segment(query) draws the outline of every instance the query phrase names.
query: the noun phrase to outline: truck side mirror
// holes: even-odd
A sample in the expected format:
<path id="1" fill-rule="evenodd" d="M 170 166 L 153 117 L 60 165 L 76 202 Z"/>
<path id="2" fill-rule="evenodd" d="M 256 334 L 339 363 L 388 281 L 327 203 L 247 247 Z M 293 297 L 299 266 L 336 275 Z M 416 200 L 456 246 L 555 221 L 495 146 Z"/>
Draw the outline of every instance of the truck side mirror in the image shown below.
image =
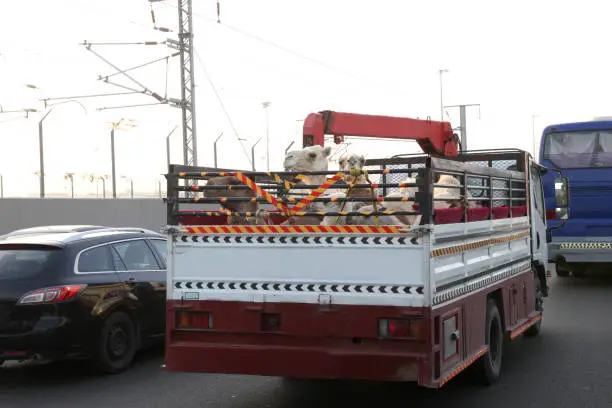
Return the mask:
<path id="1" fill-rule="evenodd" d="M 567 177 L 558 177 L 554 179 L 555 199 L 556 205 L 555 214 L 557 219 L 565 220 L 569 219 L 569 182 Z"/>

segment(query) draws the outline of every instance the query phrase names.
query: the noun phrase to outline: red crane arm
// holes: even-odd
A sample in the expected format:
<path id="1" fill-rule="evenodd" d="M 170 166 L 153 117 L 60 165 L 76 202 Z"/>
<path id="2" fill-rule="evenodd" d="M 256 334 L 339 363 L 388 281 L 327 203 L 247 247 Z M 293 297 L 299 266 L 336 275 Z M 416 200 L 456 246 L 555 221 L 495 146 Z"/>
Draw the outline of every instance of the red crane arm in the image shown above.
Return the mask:
<path id="1" fill-rule="evenodd" d="M 349 136 L 396 139 L 403 140 L 416 140 L 425 153 L 446 156 L 456 156 L 458 152 L 458 144 L 449 122 L 444 122 L 406 118 L 348 113 L 329 111 L 309 114 L 304 122 L 303 131 L 303 146 L 324 145 L 324 135 L 334 135 L 334 140 L 336 144 L 342 143 L 344 136 Z"/>

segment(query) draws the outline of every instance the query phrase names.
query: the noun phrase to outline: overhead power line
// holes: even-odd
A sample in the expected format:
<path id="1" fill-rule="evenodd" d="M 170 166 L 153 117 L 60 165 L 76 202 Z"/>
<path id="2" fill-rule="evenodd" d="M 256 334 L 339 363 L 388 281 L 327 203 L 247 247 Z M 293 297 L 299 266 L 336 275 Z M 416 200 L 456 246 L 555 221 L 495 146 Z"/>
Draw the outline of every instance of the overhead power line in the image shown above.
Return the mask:
<path id="1" fill-rule="evenodd" d="M 304 54 L 270 40 L 244 30 L 234 26 L 219 22 L 217 20 L 202 14 L 194 12 L 193 16 L 222 27 L 246 37 L 260 42 L 276 49 L 332 71 L 344 76 L 349 77 L 362 82 L 370 83 L 384 89 L 389 92 L 399 93 L 405 95 L 409 93 L 398 91 L 397 87 L 379 81 L 373 78 L 364 77 L 342 69 L 315 58 Z M 166 3 L 162 2 L 161 4 L 171 7 L 176 8 L 175 4 Z"/>
<path id="2" fill-rule="evenodd" d="M 218 92 L 204 64 L 197 51 L 194 51 L 195 56 L 205 75 L 219 103 L 228 121 L 234 132 L 236 138 L 240 144 L 244 153 L 248 160 L 250 165 L 252 165 L 251 159 L 238 133 L 237 129 Z"/>

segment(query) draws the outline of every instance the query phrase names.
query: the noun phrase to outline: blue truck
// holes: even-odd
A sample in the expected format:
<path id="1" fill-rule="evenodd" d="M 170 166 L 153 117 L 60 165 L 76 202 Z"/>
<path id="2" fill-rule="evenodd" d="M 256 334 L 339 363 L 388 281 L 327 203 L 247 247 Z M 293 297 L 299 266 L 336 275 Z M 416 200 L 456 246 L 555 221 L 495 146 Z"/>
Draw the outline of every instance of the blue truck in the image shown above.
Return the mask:
<path id="1" fill-rule="evenodd" d="M 566 278 L 570 273 L 577 277 L 583 277 L 586 273 L 602 271 L 612 267 L 612 118 L 597 118 L 591 121 L 556 124 L 547 126 L 543 131 L 539 152 L 540 164 L 549 170 L 543 178 L 543 185 L 548 224 L 551 228 L 548 245 L 549 263 L 555 264 L 557 276 Z M 554 212 L 560 210 L 555 208 L 555 178 L 559 175 L 569 178 L 569 204 L 571 216 L 568 209 L 560 209 L 567 212 L 560 217 Z"/>

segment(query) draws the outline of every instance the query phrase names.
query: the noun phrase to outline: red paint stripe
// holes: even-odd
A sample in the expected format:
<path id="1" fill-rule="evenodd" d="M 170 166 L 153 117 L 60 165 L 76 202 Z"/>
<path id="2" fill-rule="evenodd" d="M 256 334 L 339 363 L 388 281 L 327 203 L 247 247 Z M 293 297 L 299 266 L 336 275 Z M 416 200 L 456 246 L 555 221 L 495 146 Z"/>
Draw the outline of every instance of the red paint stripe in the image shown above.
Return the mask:
<path id="1" fill-rule="evenodd" d="M 361 233 L 365 233 L 366 231 L 366 229 L 362 226 L 356 226 L 355 228 Z"/>

